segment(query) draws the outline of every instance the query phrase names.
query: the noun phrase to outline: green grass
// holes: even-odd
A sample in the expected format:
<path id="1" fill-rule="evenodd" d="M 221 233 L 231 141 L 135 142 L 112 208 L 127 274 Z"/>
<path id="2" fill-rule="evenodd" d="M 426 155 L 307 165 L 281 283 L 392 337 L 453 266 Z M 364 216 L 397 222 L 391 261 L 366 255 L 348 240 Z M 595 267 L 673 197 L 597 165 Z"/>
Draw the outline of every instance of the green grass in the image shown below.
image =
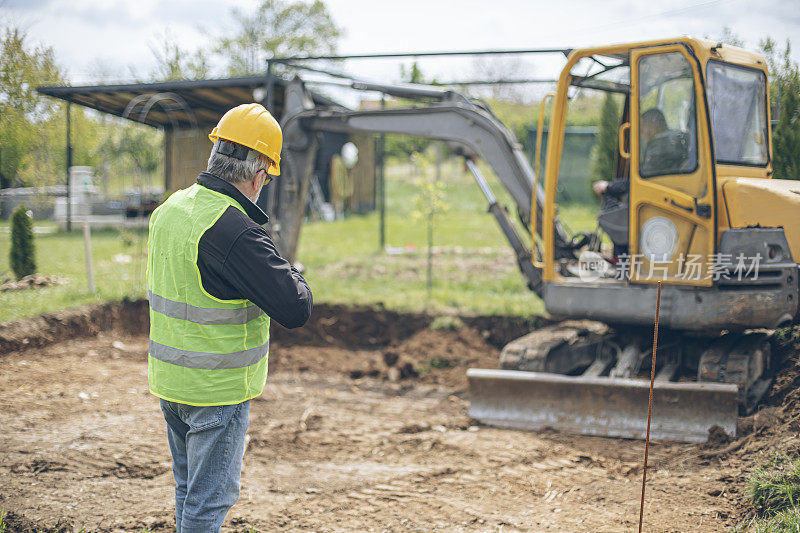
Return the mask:
<path id="1" fill-rule="evenodd" d="M 526 287 L 510 248 L 492 216 L 486 212 L 486 201 L 470 174 L 464 173 L 462 165 L 452 162 L 445 165 L 442 173 L 449 210 L 437 220 L 434 235 L 433 285 L 429 299 L 426 284 L 426 224 L 414 217 L 414 199 L 418 188 L 407 164 L 396 164 L 387 168 L 387 198 L 386 245 L 406 250 L 397 256 L 379 250 L 379 217 L 377 212 L 352 216 L 331 223 L 307 222 L 302 229 L 297 259 L 307 267 L 306 276 L 312 288 L 316 302 L 348 304 L 379 304 L 398 310 L 427 310 L 439 314 L 470 313 L 530 316 L 544 313 L 542 302 Z M 70 284 L 36 290 L 0 292 L 0 322 L 101 301 L 143 297 L 146 238 L 145 230 L 123 232 L 108 230 L 91 233 L 97 293 L 88 294 L 82 231 L 37 233 L 35 239 L 38 272 L 67 278 Z M 596 206 L 567 205 L 560 209 L 560 216 L 572 230 L 590 230 L 596 227 Z M 10 237 L 5 222 L 0 224 L 0 281 L 11 276 L 8 260 Z M 511 208 L 514 204 L 492 173 L 483 169 L 500 203 Z M 114 257 L 120 254 L 132 257 L 132 263 L 115 262 Z M 55 229 L 51 223 L 35 222 L 34 226 Z"/>
<path id="2" fill-rule="evenodd" d="M 124 232 L 113 230 L 94 230 L 91 241 L 96 291 L 93 295 L 88 292 L 84 243 L 82 231 L 42 233 L 35 233 L 36 260 L 39 273 L 60 277 L 67 280 L 68 284 L 49 287 L 36 290 L 0 291 L 0 322 L 78 306 L 89 303 L 121 299 L 127 297 L 142 297 L 144 293 L 144 282 L 146 230 L 131 230 Z M 4 222 L 0 226 L 0 280 L 14 279 L 9 266 L 10 235 L 6 230 L 8 224 Z M 121 263 L 113 259 L 116 255 L 130 256 L 131 263 Z M 52 224 L 35 222 L 34 228 L 56 229 Z"/>
<path id="3" fill-rule="evenodd" d="M 436 247 L 448 247 L 434 256 L 432 295 L 428 302 L 426 283 L 426 260 L 424 226 L 395 215 L 387 217 L 387 244 L 397 247 L 415 246 L 414 250 L 398 255 L 389 255 L 378 252 L 377 215 L 372 214 L 327 224 L 323 223 L 309 224 L 304 228 L 298 258 L 307 268 L 307 278 L 315 296 L 315 301 L 336 303 L 371 304 L 381 303 L 390 308 L 410 310 L 430 309 L 440 311 L 451 309 L 474 312 L 524 314 L 541 313 L 541 303 L 526 287 L 510 253 L 503 245 L 490 217 L 479 213 L 470 220 L 461 220 L 449 213 L 436 232 Z"/>
<path id="4" fill-rule="evenodd" d="M 432 331 L 451 331 L 455 332 L 459 331 L 464 327 L 464 323 L 459 317 L 450 315 L 440 315 L 433 319 L 429 327 Z"/>
<path id="5" fill-rule="evenodd" d="M 388 255 L 380 251 L 378 212 L 328 223 L 311 221 L 303 227 L 297 258 L 307 267 L 307 278 L 318 301 L 344 303 L 380 303 L 390 308 L 409 310 L 427 309 L 437 313 L 457 312 L 530 316 L 544 313 L 542 303 L 526 286 L 510 248 L 493 217 L 486 212 L 487 202 L 470 176 L 453 164 L 444 168 L 445 200 L 450 208 L 435 222 L 434 245 L 439 252 L 434 257 L 432 294 L 428 300 L 426 281 L 426 224 L 412 216 L 417 187 L 406 166 L 398 165 L 389 169 L 387 183 L 386 246 L 411 250 L 401 255 Z M 573 231 L 595 229 L 597 206 L 570 205 L 562 207 L 559 214 Z M 510 208 L 514 204 L 495 178 L 487 171 L 486 176 L 500 202 Z"/>
<path id="6" fill-rule="evenodd" d="M 750 526 L 749 531 L 753 533 L 800 533 L 800 511 L 797 509 L 790 509 L 779 512 L 770 518 L 759 519 L 755 520 Z"/>
<path id="7" fill-rule="evenodd" d="M 793 458 L 779 452 L 772 453 L 768 460 L 754 468 L 746 480 L 745 498 L 755 511 L 755 516 L 749 523 L 743 524 L 740 530 L 750 531 L 755 533 L 784 532 L 800 533 L 800 458 Z"/>

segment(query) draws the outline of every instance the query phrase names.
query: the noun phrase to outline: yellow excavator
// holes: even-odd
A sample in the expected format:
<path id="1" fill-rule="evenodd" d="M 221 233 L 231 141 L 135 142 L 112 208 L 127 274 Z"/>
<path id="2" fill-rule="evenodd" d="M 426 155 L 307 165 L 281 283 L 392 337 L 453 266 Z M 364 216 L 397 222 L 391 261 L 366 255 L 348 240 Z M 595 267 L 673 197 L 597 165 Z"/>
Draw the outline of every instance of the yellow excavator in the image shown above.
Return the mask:
<path id="1" fill-rule="evenodd" d="M 515 138 L 484 103 L 443 88 L 356 83 L 352 86 L 425 102 L 415 107 L 357 111 L 333 106 L 315 107 L 299 77 L 287 89 L 284 105 L 284 173 L 268 199 L 276 237 L 284 253 L 292 258 L 297 246 L 318 132 L 400 133 L 445 140 L 467 157 L 467 163 L 516 255 L 520 270 L 551 316 L 566 320 L 515 340 L 504 348 L 498 369 L 468 369 L 471 417 L 488 424 L 523 429 L 553 428 L 582 434 L 643 438 L 645 430 L 649 382 L 639 372 L 649 369 L 657 282 L 662 281 L 661 326 L 651 434 L 652 438 L 703 442 L 714 425 L 734 435 L 738 414 L 752 412 L 771 384 L 773 365 L 769 331 L 798 319 L 800 241 L 800 181 L 772 179 L 770 117 L 766 62 L 761 55 L 707 40 L 680 38 L 572 50 L 560 75 L 556 91 L 542 102 L 534 171 Z M 621 193 L 603 204 L 596 232 L 570 234 L 557 209 L 567 116 L 576 91 L 614 92 L 623 103 L 614 176 L 608 178 Z M 520 236 L 473 160 L 483 157 L 515 201 L 519 219 L 530 232 L 530 238 Z M 538 169 L 546 106 L 552 102 L 545 168 Z"/>

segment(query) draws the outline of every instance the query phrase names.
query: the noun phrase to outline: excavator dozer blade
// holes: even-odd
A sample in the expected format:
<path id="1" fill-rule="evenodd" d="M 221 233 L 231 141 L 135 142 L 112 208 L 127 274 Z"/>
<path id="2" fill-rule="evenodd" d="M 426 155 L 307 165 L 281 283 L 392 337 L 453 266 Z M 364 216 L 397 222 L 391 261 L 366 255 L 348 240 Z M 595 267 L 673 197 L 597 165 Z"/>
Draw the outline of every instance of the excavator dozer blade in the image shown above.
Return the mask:
<path id="1" fill-rule="evenodd" d="M 588 435 L 643 439 L 646 433 L 649 391 L 649 380 L 582 376 L 572 377 L 559 374 L 511 370 L 467 369 L 470 394 L 469 415 L 484 424 L 501 427 L 530 430 L 550 428 L 566 432 Z M 720 426 L 728 435 L 735 435 L 738 412 L 738 388 L 735 384 L 655 381 L 650 439 L 692 442 L 707 441 L 709 429 L 715 425 Z"/>

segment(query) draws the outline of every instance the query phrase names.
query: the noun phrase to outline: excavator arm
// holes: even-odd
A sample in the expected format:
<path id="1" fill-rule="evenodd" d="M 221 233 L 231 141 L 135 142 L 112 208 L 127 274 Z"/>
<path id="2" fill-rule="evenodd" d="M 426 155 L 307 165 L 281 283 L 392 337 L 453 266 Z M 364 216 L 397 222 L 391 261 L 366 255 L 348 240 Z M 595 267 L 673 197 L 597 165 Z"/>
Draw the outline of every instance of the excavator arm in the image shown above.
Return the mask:
<path id="1" fill-rule="evenodd" d="M 273 229 L 283 254 L 293 259 L 296 251 L 317 144 L 317 132 L 386 134 L 402 134 L 446 141 L 461 148 L 464 154 L 481 156 L 491 167 L 514 201 L 521 221 L 528 228 L 533 197 L 533 171 L 515 137 L 486 107 L 459 94 L 449 91 L 436 92 L 425 89 L 427 98 L 436 98 L 434 102 L 419 107 L 357 111 L 341 108 L 314 106 L 301 79 L 296 78 L 287 89 L 286 108 L 283 119 L 284 147 L 282 158 L 283 173 L 276 182 L 278 186 L 268 192 L 267 207 L 274 220 Z M 468 164 L 489 203 L 489 208 L 515 252 L 519 266 L 531 289 L 541 296 L 541 271 L 531 264 L 531 249 L 517 233 L 504 208 L 497 203 L 491 190 L 474 164 Z M 538 228 L 542 228 L 541 219 L 545 194 L 540 186 L 536 192 Z M 560 224 L 556 223 L 556 242 L 559 247 L 568 248 L 569 239 Z"/>

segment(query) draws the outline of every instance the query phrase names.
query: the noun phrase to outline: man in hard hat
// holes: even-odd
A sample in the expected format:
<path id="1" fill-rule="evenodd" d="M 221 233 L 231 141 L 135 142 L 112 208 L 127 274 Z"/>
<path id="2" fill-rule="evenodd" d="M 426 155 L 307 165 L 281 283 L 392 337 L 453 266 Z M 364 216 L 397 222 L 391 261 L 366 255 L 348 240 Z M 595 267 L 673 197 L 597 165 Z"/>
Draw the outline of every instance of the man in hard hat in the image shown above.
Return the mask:
<path id="1" fill-rule="evenodd" d="M 304 278 L 279 253 L 263 225 L 269 218 L 255 203 L 263 186 L 279 173 L 282 132 L 272 115 L 260 104 L 246 104 L 227 111 L 209 136 L 214 145 L 206 169 L 189 188 L 177 191 L 155 210 L 150 220 L 147 275 L 150 310 L 150 333 L 148 371 L 150 392 L 161 399 L 161 408 L 166 421 L 175 481 L 175 518 L 178 533 L 219 531 L 226 514 L 238 498 L 246 431 L 249 423 L 249 400 L 261 394 L 265 385 L 269 347 L 270 317 L 289 329 L 305 324 L 312 309 L 312 294 Z"/>

